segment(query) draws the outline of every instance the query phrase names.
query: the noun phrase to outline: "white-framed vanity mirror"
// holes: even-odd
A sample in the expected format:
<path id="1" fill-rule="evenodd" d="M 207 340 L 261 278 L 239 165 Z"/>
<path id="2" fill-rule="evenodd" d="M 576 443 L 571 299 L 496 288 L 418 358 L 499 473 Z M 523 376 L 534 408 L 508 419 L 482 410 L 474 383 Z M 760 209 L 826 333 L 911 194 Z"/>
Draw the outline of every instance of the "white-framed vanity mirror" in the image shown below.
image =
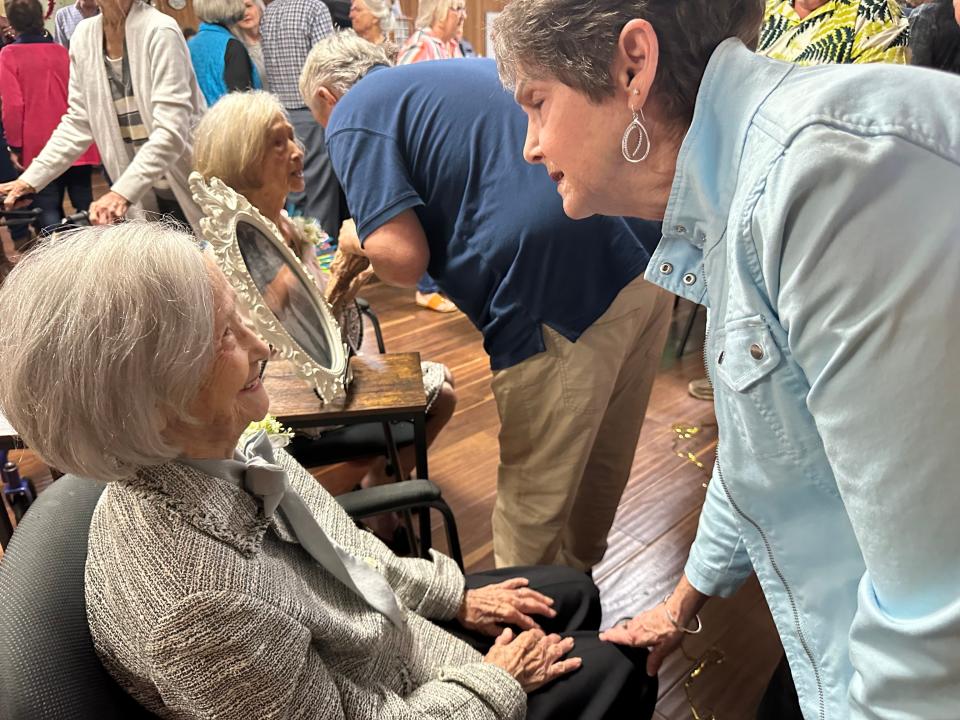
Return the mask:
<path id="1" fill-rule="evenodd" d="M 200 224 L 203 238 L 212 246 L 217 262 L 245 307 L 259 335 L 296 369 L 297 373 L 314 388 L 324 404 L 340 405 L 344 402 L 350 378 L 347 347 L 342 341 L 340 328 L 317 283 L 292 250 L 287 246 L 275 225 L 267 219 L 245 198 L 217 178 L 206 181 L 195 171 L 189 178 L 191 193 L 205 215 Z"/>

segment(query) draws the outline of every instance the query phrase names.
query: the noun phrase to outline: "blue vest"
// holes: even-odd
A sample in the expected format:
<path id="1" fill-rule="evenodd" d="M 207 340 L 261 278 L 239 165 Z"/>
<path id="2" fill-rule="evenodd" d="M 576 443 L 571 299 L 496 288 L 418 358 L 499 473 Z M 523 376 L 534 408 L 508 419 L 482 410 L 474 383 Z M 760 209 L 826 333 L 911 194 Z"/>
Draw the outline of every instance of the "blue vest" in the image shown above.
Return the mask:
<path id="1" fill-rule="evenodd" d="M 219 98 L 229 92 L 224 79 L 225 57 L 228 41 L 237 39 L 223 26 L 210 23 L 201 23 L 197 34 L 187 42 L 199 86 L 204 95 L 208 105 L 212 106 Z M 262 89 L 262 84 L 255 66 L 251 63 L 253 89 Z"/>

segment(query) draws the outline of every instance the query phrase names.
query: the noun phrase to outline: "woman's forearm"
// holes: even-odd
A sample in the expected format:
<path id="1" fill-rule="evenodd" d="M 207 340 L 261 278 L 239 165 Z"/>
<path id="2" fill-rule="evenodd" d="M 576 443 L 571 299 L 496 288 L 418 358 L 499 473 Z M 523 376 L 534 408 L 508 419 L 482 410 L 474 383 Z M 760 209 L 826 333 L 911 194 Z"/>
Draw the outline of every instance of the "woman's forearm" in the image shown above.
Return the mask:
<path id="1" fill-rule="evenodd" d="M 666 608 L 679 625 L 683 627 L 689 626 L 710 597 L 702 593 L 692 585 L 684 573 L 673 591 L 665 601 Z"/>

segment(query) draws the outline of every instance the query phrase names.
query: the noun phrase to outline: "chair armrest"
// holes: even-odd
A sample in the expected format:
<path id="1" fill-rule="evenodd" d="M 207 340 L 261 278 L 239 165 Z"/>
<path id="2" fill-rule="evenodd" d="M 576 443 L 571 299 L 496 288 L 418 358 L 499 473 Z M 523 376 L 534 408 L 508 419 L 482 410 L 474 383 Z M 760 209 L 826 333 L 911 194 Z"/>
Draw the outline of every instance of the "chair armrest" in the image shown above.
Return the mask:
<path id="1" fill-rule="evenodd" d="M 363 489 L 336 496 L 338 502 L 352 518 L 361 518 L 388 512 L 397 512 L 430 505 L 440 500 L 441 496 L 440 487 L 428 480 L 407 480 Z"/>

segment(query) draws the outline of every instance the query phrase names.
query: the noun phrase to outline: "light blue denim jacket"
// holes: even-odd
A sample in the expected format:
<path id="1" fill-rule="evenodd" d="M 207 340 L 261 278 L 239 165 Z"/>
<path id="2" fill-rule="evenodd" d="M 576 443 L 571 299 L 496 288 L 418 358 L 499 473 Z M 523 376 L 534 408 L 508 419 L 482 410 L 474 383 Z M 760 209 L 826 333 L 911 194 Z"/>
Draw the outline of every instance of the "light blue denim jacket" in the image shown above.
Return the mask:
<path id="1" fill-rule="evenodd" d="M 647 279 L 710 308 L 706 355 L 720 428 L 718 460 L 685 572 L 694 586 L 708 595 L 730 595 L 755 569 L 778 627 L 807 720 L 862 718 L 960 719 L 960 315 L 960 78 L 932 71 L 896 66 L 829 66 L 801 68 L 756 56 L 734 39 L 719 46 L 704 75 L 691 128 L 682 145 L 660 244 L 647 269 Z"/>

